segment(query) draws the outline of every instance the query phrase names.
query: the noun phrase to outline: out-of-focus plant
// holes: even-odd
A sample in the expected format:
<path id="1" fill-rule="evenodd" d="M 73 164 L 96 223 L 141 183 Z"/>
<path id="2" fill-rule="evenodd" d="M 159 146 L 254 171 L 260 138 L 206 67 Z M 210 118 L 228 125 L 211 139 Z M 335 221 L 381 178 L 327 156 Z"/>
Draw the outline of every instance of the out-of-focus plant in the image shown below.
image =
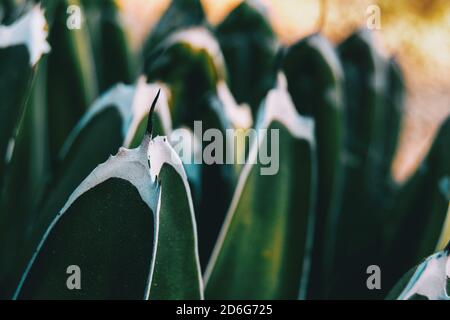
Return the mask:
<path id="1" fill-rule="evenodd" d="M 401 128 L 405 90 L 401 71 L 395 60 L 379 54 L 368 31 L 358 31 L 336 47 L 318 33 L 282 48 L 261 5 L 256 1 L 242 1 L 218 27 L 208 26 L 200 1 L 174 0 L 149 36 L 138 56 L 131 50 L 116 1 L 64 0 L 24 1 L 1 0 L 0 5 L 0 267 L 0 299 L 240 299 L 413 298 L 448 299 L 449 251 L 450 191 L 450 119 L 443 124 L 427 157 L 412 178 L 402 185 L 395 182 L 390 172 Z M 231 151 L 226 144 L 219 153 L 247 159 L 246 163 L 189 162 L 189 158 L 201 157 L 211 141 L 203 141 L 202 132 L 214 128 L 225 138 L 230 131 L 238 140 Z M 274 148 L 279 160 L 276 174 L 262 175 L 263 165 L 254 160 L 266 144 Z M 82 290 L 68 290 L 66 269 L 75 264 L 82 269 Z M 379 291 L 367 289 L 368 266 L 381 266 L 383 286 Z M 84 18 L 80 28 L 67 28 L 68 7 L 80 8 Z M 177 154 L 179 144 L 196 141 L 198 148 L 187 148 L 189 155 Z M 412 265 L 417 265 L 398 284 L 394 285 Z M 253 129 L 259 139 L 246 139 Z"/>

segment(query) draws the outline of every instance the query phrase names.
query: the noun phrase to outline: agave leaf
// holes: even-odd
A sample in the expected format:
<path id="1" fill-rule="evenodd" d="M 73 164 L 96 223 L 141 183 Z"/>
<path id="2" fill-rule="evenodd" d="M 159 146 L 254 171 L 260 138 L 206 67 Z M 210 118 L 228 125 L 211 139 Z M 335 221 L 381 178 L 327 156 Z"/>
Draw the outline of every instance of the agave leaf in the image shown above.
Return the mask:
<path id="1" fill-rule="evenodd" d="M 193 129 L 193 121 L 201 119 L 207 101 L 206 97 L 216 90 L 217 83 L 225 78 L 225 67 L 223 57 L 218 44 L 207 29 L 201 28 L 192 28 L 172 34 L 164 43 L 158 52 L 150 59 L 146 59 L 146 75 L 150 81 L 161 81 L 167 84 L 170 88 L 172 93 L 171 100 L 171 111 L 173 123 L 175 128 L 185 125 Z"/>
<path id="2" fill-rule="evenodd" d="M 248 156 L 249 143 L 246 139 L 251 136 L 252 117 L 250 108 L 245 105 L 238 106 L 230 92 L 225 82 L 222 80 L 217 83 L 216 93 L 211 95 L 201 118 L 204 132 L 202 146 L 203 155 L 210 147 L 210 140 L 204 138 L 208 129 L 219 130 L 225 144 L 222 151 L 223 156 L 222 163 L 207 163 L 206 157 L 203 157 L 202 167 L 201 198 L 197 217 L 199 232 L 199 245 L 200 257 L 203 269 L 207 266 L 226 216 L 229 205 L 241 171 Z M 215 142 L 217 137 L 211 139 Z M 233 161 L 229 162 L 230 157 Z"/>
<path id="3" fill-rule="evenodd" d="M 84 0 L 82 3 L 92 42 L 92 47 L 94 52 L 95 64 L 99 82 L 99 87 L 101 92 L 109 88 L 116 83 L 124 83 L 129 84 L 133 83 L 136 77 L 136 72 L 135 61 L 137 57 L 133 57 L 129 44 L 129 39 L 124 27 L 117 1 L 113 0 Z"/>
<path id="4" fill-rule="evenodd" d="M 314 213 L 316 174 L 315 168 L 314 124 L 312 119 L 301 117 L 296 111 L 281 76 L 279 87 L 270 91 L 261 109 L 257 129 L 269 129 L 267 135 L 260 136 L 261 140 L 252 144 L 250 155 L 241 175 L 224 225 L 205 276 L 206 280 L 205 296 L 209 299 L 295 299 L 306 294 L 307 280 L 309 269 L 314 223 Z M 255 163 L 257 153 L 267 141 L 271 129 L 279 129 L 279 155 L 280 163 L 279 172 L 274 175 L 262 175 L 260 170 L 265 166 Z M 270 144 L 278 144 L 277 140 L 269 139 Z"/>
<path id="5" fill-rule="evenodd" d="M 31 87 L 31 82 L 36 66 L 42 55 L 48 52 L 50 48 L 46 40 L 47 34 L 45 30 L 46 22 L 41 9 L 36 5 L 29 12 L 14 23 L 8 26 L 0 26 L 0 101 L 2 101 L 0 108 L 0 187 L 4 178 L 5 162 L 9 162 L 12 152 L 8 152 L 8 146 L 10 147 L 9 151 L 12 151 L 14 132 L 22 115 Z"/>
<path id="6" fill-rule="evenodd" d="M 97 77 L 92 48 L 90 44 L 89 31 L 86 24 L 82 24 L 80 29 L 68 29 L 67 24 L 67 8 L 71 5 L 82 7 L 78 0 L 59 0 L 57 1 L 48 1 L 48 14 L 52 22 L 50 29 L 50 43 L 52 47 L 52 51 L 48 59 L 48 102 L 49 134 L 51 158 L 54 161 L 65 140 L 73 128 L 96 97 L 98 92 L 97 83 Z"/>
<path id="7" fill-rule="evenodd" d="M 148 60 L 146 68 L 148 77 L 152 80 L 162 81 L 168 85 L 172 93 L 170 103 L 174 128 L 186 127 L 192 130 L 197 139 L 202 140 L 203 132 L 209 129 L 218 129 L 222 133 L 222 137 L 226 137 L 225 129 L 236 129 L 241 126 L 250 127 L 252 123 L 251 115 L 248 106 L 237 106 L 225 83 L 225 69 L 223 57 L 218 44 L 209 32 L 203 28 L 192 28 L 174 33 L 164 44 L 156 58 Z M 206 266 L 226 213 L 236 181 L 236 170 L 232 164 L 219 164 L 215 163 L 202 165 L 201 172 L 201 193 L 196 198 L 196 215 L 199 231 L 200 257 L 203 269 Z M 201 130 L 196 129 L 195 121 L 201 121 Z M 209 142 L 201 141 L 204 151 Z M 224 148 L 223 155 L 228 152 Z M 190 181 L 192 186 L 195 181 Z"/>
<path id="8" fill-rule="evenodd" d="M 2 24 L 6 24 L 11 20 L 15 20 L 10 18 L 12 17 L 10 16 L 14 15 L 15 7 L 15 1 L 13 0 L 1 0 L 0 3 L 0 23 Z"/>
<path id="9" fill-rule="evenodd" d="M 238 105 L 225 83 L 226 75 L 224 60 L 219 45 L 206 28 L 191 28 L 172 34 L 161 47 L 154 59 L 148 59 L 146 65 L 148 80 L 161 81 L 167 84 L 171 90 L 170 105 L 174 128 L 186 126 L 194 130 L 194 121 L 199 120 L 205 121 L 210 115 L 219 126 L 213 126 L 220 129 L 233 128 L 249 129 L 252 125 L 252 118 L 248 105 Z"/>
<path id="10" fill-rule="evenodd" d="M 239 162 L 240 158 L 245 160 L 248 156 L 248 143 L 244 140 L 253 126 L 253 119 L 250 106 L 246 104 L 238 104 L 224 80 L 220 80 L 217 84 L 216 93 L 211 95 L 209 105 L 213 110 L 212 114 L 218 123 L 219 127 L 227 131 L 234 130 L 234 136 L 236 137 L 234 155 L 236 159 L 233 165 L 234 169 L 234 174 L 237 179 L 243 167 L 243 163 Z M 225 153 L 231 152 L 230 147 L 226 147 Z"/>
<path id="11" fill-rule="evenodd" d="M 215 34 L 219 42 L 224 55 L 229 74 L 228 83 L 233 94 L 239 103 L 248 103 L 252 109 L 253 115 L 256 115 L 257 109 L 268 90 L 272 88 L 276 80 L 275 55 L 276 57 L 277 44 L 276 37 L 268 21 L 266 10 L 259 1 L 242 1 L 225 19 L 215 30 Z"/>
<path id="12" fill-rule="evenodd" d="M 152 210 L 148 208 L 134 186 L 123 178 L 110 178 L 81 195 L 67 210 L 63 210 L 59 219 L 55 221 L 39 248 L 38 255 L 34 257 L 26 278 L 19 288 L 16 299 L 141 299 L 145 297 L 151 263 L 151 255 L 154 235 Z M 66 284 L 68 276 L 65 271 L 72 265 L 81 266 L 82 290 L 69 290 Z M 132 215 L 124 214 L 131 211 Z"/>
<path id="13" fill-rule="evenodd" d="M 8 25 L 12 23 L 20 17 L 20 16 L 28 11 L 30 3 L 25 0 L 0 0 L 0 23 L 3 24 Z"/>
<path id="14" fill-rule="evenodd" d="M 15 287 L 23 271 L 26 263 L 47 228 L 70 195 L 83 180 L 96 166 L 104 161 L 122 145 L 127 146 L 139 136 L 142 142 L 143 134 L 138 130 L 141 122 L 148 119 L 148 106 L 159 87 L 155 85 L 147 85 L 143 78 L 137 86 L 118 85 L 98 99 L 72 132 L 60 153 L 58 165 L 43 195 L 29 204 L 23 209 L 18 211 L 23 205 L 23 197 L 18 199 L 13 193 L 21 191 L 25 187 L 22 182 L 24 171 L 14 170 L 17 175 L 12 175 L 11 183 L 3 198 L 7 206 L 3 207 L 5 215 L 9 220 L 4 220 L 3 227 L 9 232 L 3 232 L 0 237 L 5 245 L 1 259 L 3 267 L 1 275 L 3 287 L 8 283 Z M 164 124 L 170 129 L 170 121 L 166 99 L 162 98 L 157 104 L 155 122 Z M 18 154 L 18 164 L 21 165 L 22 154 Z M 12 242 L 18 246 L 7 244 Z M 160 116 L 165 113 L 165 117 Z"/>
<path id="15" fill-rule="evenodd" d="M 183 164 L 174 151 L 169 145 L 165 137 L 157 137 L 149 146 L 150 165 L 152 174 L 158 177 L 161 190 L 160 198 L 158 204 L 157 220 L 158 230 L 156 253 L 154 271 L 151 283 L 149 298 L 153 300 L 182 299 L 203 299 L 203 283 L 201 277 L 196 231 L 196 227 L 193 204 L 186 174 L 183 168 Z"/>
<path id="16" fill-rule="evenodd" d="M 390 59 L 386 64 L 386 75 L 383 103 L 380 104 L 376 122 L 377 130 L 375 134 L 370 153 L 371 163 L 370 175 L 369 179 L 370 183 L 369 190 L 372 204 L 371 206 L 373 211 L 378 212 L 378 215 L 386 215 L 385 218 L 390 223 L 390 212 L 398 197 L 397 193 L 399 188 L 391 173 L 391 169 L 393 161 L 397 148 L 403 115 L 404 109 L 405 88 L 401 72 L 398 65 L 394 59 Z"/>
<path id="17" fill-rule="evenodd" d="M 19 299 L 61 298 L 80 299 L 140 299 L 147 298 L 164 299 L 169 297 L 174 299 L 201 298 L 202 285 L 196 248 L 195 223 L 189 189 L 181 161 L 163 136 L 151 140 L 151 128 L 139 148 L 133 149 L 120 149 L 118 154 L 96 168 L 74 192 L 44 235 L 23 276 L 15 295 Z M 67 275 L 65 271 L 69 265 L 78 265 L 82 273 L 82 290 L 68 290 L 66 285 Z"/>
<path id="18" fill-rule="evenodd" d="M 401 188 L 396 197 L 394 205 L 386 216 L 388 228 L 386 229 L 385 238 L 386 239 L 384 256 L 391 278 L 386 278 L 386 282 L 391 285 L 408 266 L 417 264 L 423 256 L 430 255 L 445 237 L 445 225 L 450 197 L 449 187 L 450 175 L 450 150 L 447 145 L 450 140 L 450 117 L 445 122 L 440 129 L 434 142 L 428 154 L 417 171 Z"/>
<path id="19" fill-rule="evenodd" d="M 28 215 L 31 210 L 36 207 L 37 202 L 41 195 L 48 172 L 48 149 L 45 118 L 46 104 L 45 95 L 46 83 L 45 79 L 46 75 L 45 62 L 42 61 L 32 87 L 30 97 L 26 106 L 25 113 L 20 124 L 15 141 L 15 145 L 4 183 L 3 190 L 0 197 L 0 286 L 0 298 L 11 298 L 17 282 L 15 278 L 10 275 L 16 267 L 16 262 L 27 231 L 29 219 Z"/>
<path id="20" fill-rule="evenodd" d="M 391 179 L 391 167 L 397 148 L 401 127 L 405 104 L 405 86 L 402 73 L 395 59 L 391 59 L 388 64 L 387 77 L 387 83 L 385 93 L 385 103 L 384 103 L 381 117 L 383 125 L 381 130 L 379 130 L 380 142 L 380 148 L 378 154 L 380 158 L 378 161 L 380 168 L 377 175 L 383 179 Z"/>
<path id="21" fill-rule="evenodd" d="M 24 170 L 29 170 L 29 183 L 31 195 L 35 195 L 35 200 L 39 198 L 43 184 L 49 173 L 49 157 L 48 132 L 46 108 L 46 100 L 47 55 L 40 63 L 26 107 L 26 112 L 20 128 L 17 134 L 16 145 L 17 149 L 21 148 L 20 139 L 26 140 L 22 147 L 25 152 L 29 152 L 28 155 L 18 155 L 17 158 L 24 158 L 28 167 Z M 23 179 L 18 179 L 25 184 Z M 35 204 L 35 201 L 30 202 Z M 24 169 L 22 166 L 20 169 Z M 19 154 L 22 152 L 18 151 Z"/>
<path id="22" fill-rule="evenodd" d="M 336 52 L 328 41 L 323 37 L 317 34 L 300 41 L 285 50 L 282 63 L 282 67 L 288 80 L 288 88 L 297 109 L 300 114 L 313 117 L 315 121 L 315 134 L 317 145 L 318 172 L 320 172 L 318 179 L 318 196 L 316 214 L 316 225 L 311 274 L 310 293 L 309 298 L 324 298 L 324 287 L 329 279 L 331 270 L 327 270 L 329 262 L 324 254 L 326 246 L 334 241 L 335 225 L 342 192 L 342 156 L 344 140 L 344 122 L 343 71 Z"/>
<path id="23" fill-rule="evenodd" d="M 351 36 L 338 46 L 338 52 L 343 65 L 346 79 L 346 94 L 347 98 L 346 113 L 346 117 L 348 129 L 346 133 L 346 141 L 348 152 L 353 152 L 353 154 L 347 156 L 363 158 L 357 162 L 362 162 L 369 157 L 369 152 L 378 128 L 375 128 L 377 117 L 377 107 L 381 105 L 383 97 L 385 78 L 385 62 L 375 49 L 371 33 L 365 30 L 360 30 Z"/>
<path id="24" fill-rule="evenodd" d="M 117 5 L 116 1 L 108 1 L 103 2 L 102 13 L 103 17 L 102 32 L 102 40 L 103 64 L 101 69 L 102 75 L 101 88 L 107 88 L 117 82 L 132 83 L 136 77 L 136 65 L 137 57 L 134 57 L 129 46 L 129 41 L 128 36 L 125 31 Z"/>
<path id="25" fill-rule="evenodd" d="M 165 82 L 170 88 L 172 93 L 170 103 L 174 127 L 187 126 L 194 130 L 194 120 L 204 120 L 209 116 L 204 114 L 213 111 L 215 120 L 220 124 L 219 128 L 249 129 L 252 125 L 252 119 L 249 106 L 242 104 L 238 106 L 226 83 L 226 71 L 224 59 L 218 43 L 207 29 L 198 27 L 182 30 L 171 35 L 160 47 L 158 54 L 154 55 L 153 59 L 147 59 L 146 64 L 147 77 L 151 80 Z"/>
<path id="26" fill-rule="evenodd" d="M 86 176 L 99 164 L 103 162 L 121 146 L 127 147 L 139 138 L 144 139 L 139 130 L 143 121 L 148 121 L 148 106 L 158 90 L 158 86 L 146 84 L 143 78 L 137 86 L 131 86 L 120 84 L 114 87 L 98 99 L 74 129 L 67 140 L 61 151 L 59 165 L 54 177 L 50 183 L 49 189 L 42 202 L 42 206 L 35 222 L 35 229 L 40 233 L 54 217 L 55 213 L 63 206 L 65 201 Z M 157 119 L 163 119 L 161 116 L 167 108 L 166 99 L 163 92 L 163 97 L 159 100 L 156 106 Z M 164 118 L 165 129 L 170 130 L 170 119 Z M 154 130 L 158 134 L 164 133 Z M 163 123 L 161 120 L 156 123 Z M 91 155 L 86 158 L 86 154 Z"/>
<path id="27" fill-rule="evenodd" d="M 151 32 L 148 39 L 146 41 L 144 48 L 144 55 L 147 59 L 159 47 L 171 33 L 183 29 L 202 25 L 205 21 L 205 16 L 200 0 L 173 0 L 164 14 L 159 20 L 157 24 Z"/>
<path id="28" fill-rule="evenodd" d="M 344 169 L 344 188 L 342 202 L 340 207 L 334 248 L 330 247 L 326 255 L 330 257 L 329 270 L 333 270 L 333 277 L 328 284 L 330 289 L 329 293 L 331 298 L 380 298 L 383 293 L 379 290 L 367 290 L 366 283 L 366 269 L 375 262 L 379 262 L 381 247 L 380 242 L 382 223 L 382 216 L 379 210 L 374 210 L 372 172 L 374 165 L 373 151 L 381 128 L 379 121 L 384 99 L 386 70 L 385 65 L 386 61 L 379 55 L 374 46 L 370 32 L 366 30 L 361 30 L 352 35 L 339 46 L 338 51 L 344 68 L 346 100 L 345 113 L 346 128 L 345 134 Z"/>
<path id="29" fill-rule="evenodd" d="M 196 137 L 191 129 L 186 127 L 174 129 L 170 135 L 170 142 L 181 159 L 185 170 L 192 194 L 195 211 L 198 213 L 202 191 L 202 165 L 198 161 L 202 155 L 201 142 L 198 137 Z"/>
<path id="30" fill-rule="evenodd" d="M 84 21 L 87 24 L 90 35 L 91 43 L 94 53 L 96 63 L 97 71 L 101 71 L 98 65 L 99 58 L 101 55 L 101 35 L 102 31 L 101 27 L 102 19 L 101 7 L 103 2 L 110 2 L 110 0 L 80 0 L 82 7 L 82 13 Z"/>
<path id="31" fill-rule="evenodd" d="M 396 299 L 401 300 L 426 299 L 431 300 L 450 300 L 450 296 L 448 291 L 450 287 L 450 242 L 447 247 L 442 251 L 432 255 L 420 264 L 409 271 L 390 292 L 387 299 L 392 300 Z"/>
<path id="32" fill-rule="evenodd" d="M 33 105 L 40 102 L 41 98 L 38 91 L 41 89 L 43 70 L 38 69 L 38 76 L 32 87 L 30 87 L 31 79 L 37 69 L 36 64 L 41 60 L 41 56 L 50 50 L 46 41 L 45 20 L 42 12 L 37 5 L 10 27 L 0 27 L 1 41 L 6 46 L 9 40 L 14 41 L 11 46 L 0 49 L 2 75 L 6 77 L 0 81 L 2 105 L 1 111 L 6 113 L 0 121 L 1 135 L 6 134 L 9 129 L 18 130 L 7 154 L 7 172 L 3 172 L 4 154 L 0 162 L 0 184 L 4 184 L 0 191 L 0 298 L 11 298 L 15 284 L 9 276 L 9 272 L 15 268 L 14 262 L 19 254 L 19 248 L 22 244 L 24 229 L 10 228 L 17 225 L 24 225 L 24 216 L 35 200 L 35 195 L 39 193 L 39 182 L 42 178 L 45 164 L 45 152 L 41 143 L 43 135 L 37 136 L 33 134 L 42 134 L 39 119 L 42 115 Z M 22 117 L 20 124 L 13 122 L 18 120 Z M 31 90 L 31 95 L 27 104 L 27 98 Z M 9 124 L 2 122 L 9 119 Z M 22 109 L 25 116 L 21 115 Z"/>
<path id="33" fill-rule="evenodd" d="M 146 162 L 147 157 L 145 147 L 137 150 L 120 150 L 118 155 L 97 168 L 74 192 L 47 231 L 31 261 L 20 284 L 16 298 L 32 299 L 49 298 L 55 299 L 70 298 L 130 298 L 141 299 L 145 296 L 151 265 L 151 255 L 155 233 L 153 212 L 156 212 L 155 199 L 159 198 L 157 185 L 151 181 Z M 67 275 L 65 271 L 71 264 L 80 266 L 84 280 L 81 290 L 68 290 L 66 283 Z"/>

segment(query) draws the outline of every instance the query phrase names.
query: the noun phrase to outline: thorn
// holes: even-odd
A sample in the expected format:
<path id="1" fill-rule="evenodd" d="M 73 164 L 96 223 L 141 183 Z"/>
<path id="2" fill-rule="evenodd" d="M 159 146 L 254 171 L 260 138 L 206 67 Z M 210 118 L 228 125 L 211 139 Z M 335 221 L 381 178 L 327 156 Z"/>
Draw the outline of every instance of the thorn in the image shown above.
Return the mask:
<path id="1" fill-rule="evenodd" d="M 152 137 L 153 129 L 153 118 L 154 110 L 156 106 L 161 90 L 162 89 L 159 89 L 155 98 L 150 108 L 148 119 L 147 128 L 146 133 L 151 137 Z"/>

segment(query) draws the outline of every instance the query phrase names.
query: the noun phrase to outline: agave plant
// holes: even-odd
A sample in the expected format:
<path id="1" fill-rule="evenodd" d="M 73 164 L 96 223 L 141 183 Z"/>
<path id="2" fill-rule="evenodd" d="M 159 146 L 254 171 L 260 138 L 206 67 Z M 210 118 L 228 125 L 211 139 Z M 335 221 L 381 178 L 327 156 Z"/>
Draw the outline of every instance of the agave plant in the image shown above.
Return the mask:
<path id="1" fill-rule="evenodd" d="M 387 298 L 389 299 L 412 300 L 450 300 L 448 279 L 450 278 L 450 261 L 449 257 L 450 253 L 450 242 L 445 249 L 427 258 L 417 266 L 413 268 L 407 273 L 402 278 L 389 294 Z"/>
<path id="2" fill-rule="evenodd" d="M 360 29 L 336 47 L 320 34 L 311 35 L 287 47 L 281 45 L 267 18 L 267 12 L 258 1 L 243 1 L 217 26 L 208 25 L 199 0 L 173 1 L 137 54 L 131 48 L 115 1 L 68 0 L 22 1 L 1 0 L 0 5 L 0 223 L 0 299 L 8 299 L 376 299 L 449 299 L 450 181 L 450 118 L 443 123 L 429 152 L 415 174 L 403 184 L 396 183 L 390 172 L 402 123 L 405 88 L 401 70 L 396 61 L 378 54 L 369 31 Z M 66 28 L 68 6 L 78 6 L 85 17 L 81 29 Z M 270 168 L 256 159 L 267 148 L 280 159 L 274 174 L 261 174 Z M 382 287 L 374 291 L 367 288 L 368 266 L 380 266 Z M 213 129 L 221 137 L 231 134 L 236 144 L 215 146 L 216 140 L 197 131 L 200 122 L 202 131 Z M 211 151 L 241 162 L 192 161 Z M 73 270 L 80 272 L 80 286 L 71 286 Z"/>

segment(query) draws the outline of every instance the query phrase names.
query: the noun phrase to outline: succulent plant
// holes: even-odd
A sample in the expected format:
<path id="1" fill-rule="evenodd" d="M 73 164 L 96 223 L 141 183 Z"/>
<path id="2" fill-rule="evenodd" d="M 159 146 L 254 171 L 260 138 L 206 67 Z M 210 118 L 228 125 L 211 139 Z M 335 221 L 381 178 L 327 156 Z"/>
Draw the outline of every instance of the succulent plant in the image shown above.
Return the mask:
<path id="1" fill-rule="evenodd" d="M 336 47 L 320 34 L 311 35 L 287 47 L 281 46 L 261 4 L 256 1 L 243 1 L 216 27 L 208 25 L 200 1 L 173 1 L 138 53 L 131 50 L 116 1 L 66 0 L 20 1 L 0 0 L 0 192 L 0 299 L 361 299 L 449 299 L 450 177 L 450 117 L 443 123 L 427 156 L 412 177 L 402 185 L 393 179 L 391 169 L 404 113 L 405 83 L 396 59 L 380 56 L 368 30 L 359 30 Z M 78 6 L 86 18 L 80 29 L 66 28 L 67 7 Z M 382 289 L 368 290 L 366 269 L 374 264 L 382 270 Z M 71 270 L 81 271 L 81 288 L 69 289 Z M 233 161 L 203 160 L 207 152 Z M 232 136 L 233 146 L 217 144 L 218 138 Z M 258 161 L 261 154 L 278 157 L 278 162 Z M 207 137 L 201 133 L 209 129 L 216 133 Z"/>
<path id="2" fill-rule="evenodd" d="M 290 47 L 284 49 L 282 68 L 286 75 L 292 99 L 300 114 L 312 117 L 315 121 L 315 134 L 317 153 L 317 167 L 318 172 L 317 185 L 316 223 L 312 255 L 310 283 L 312 289 L 308 293 L 309 298 L 320 297 L 323 293 L 330 270 L 326 270 L 331 262 L 327 260 L 326 252 L 334 240 L 336 217 L 342 194 L 344 138 L 344 101 L 343 82 L 344 72 L 336 51 L 324 37 L 316 34 L 301 40 Z"/>
<path id="3" fill-rule="evenodd" d="M 443 250 L 427 258 L 417 266 L 413 268 L 405 274 L 388 295 L 387 299 L 412 300 L 450 300 L 449 291 L 450 265 L 450 261 L 449 257 L 450 253 L 450 243 Z"/>
<path id="4" fill-rule="evenodd" d="M 268 134 L 260 139 L 260 144 L 252 144 L 247 164 L 242 170 L 232 201 L 205 276 L 206 288 L 206 298 L 219 299 L 296 299 L 305 293 L 301 288 L 306 288 L 309 275 L 315 218 L 314 214 L 316 195 L 316 145 L 314 135 L 314 121 L 298 114 L 287 90 L 287 82 L 282 74 L 276 87 L 269 92 L 260 110 L 259 120 L 256 128 L 279 129 L 281 167 L 276 175 L 260 175 L 260 165 L 251 164 L 265 141 L 274 138 Z M 275 191 L 277 194 L 272 197 L 261 196 Z M 236 265 L 236 261 L 243 262 Z"/>

